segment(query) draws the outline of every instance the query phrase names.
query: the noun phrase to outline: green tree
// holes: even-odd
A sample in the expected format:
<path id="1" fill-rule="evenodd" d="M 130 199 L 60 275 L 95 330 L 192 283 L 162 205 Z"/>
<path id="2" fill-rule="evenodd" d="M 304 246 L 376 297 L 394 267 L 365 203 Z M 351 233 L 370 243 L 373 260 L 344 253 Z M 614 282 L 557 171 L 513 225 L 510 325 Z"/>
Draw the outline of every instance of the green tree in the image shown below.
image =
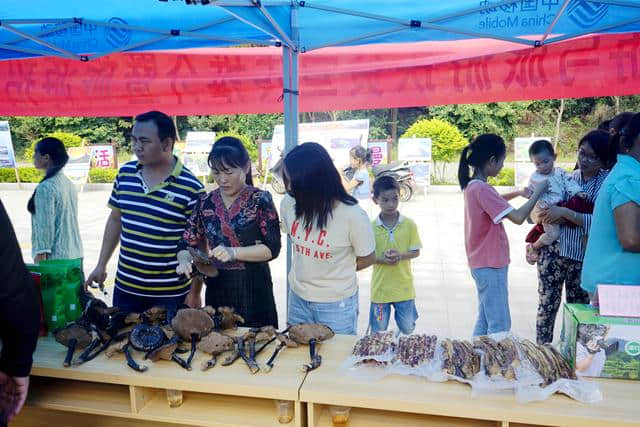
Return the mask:
<path id="1" fill-rule="evenodd" d="M 410 126 L 402 136 L 404 138 L 418 137 L 421 138 L 431 138 L 432 144 L 432 157 L 434 161 L 434 167 L 437 178 L 441 182 L 445 180 L 445 166 L 447 162 L 452 162 L 457 161 L 461 151 L 468 144 L 468 140 L 460 131 L 457 127 L 443 120 L 437 119 L 421 119 Z"/>
<path id="2" fill-rule="evenodd" d="M 59 139 L 67 149 L 71 147 L 79 147 L 83 144 L 83 139 L 79 136 L 71 133 L 63 132 L 53 132 L 43 136 L 44 137 L 53 137 Z M 36 145 L 39 140 L 35 140 L 24 152 L 24 159 L 31 161 L 33 157 Z"/>
<path id="3" fill-rule="evenodd" d="M 507 141 L 512 141 L 516 133 L 516 126 L 520 119 L 528 104 L 527 102 L 502 102 L 500 103 L 474 104 L 446 105 L 433 107 L 429 107 L 429 116 L 447 121 L 456 125 L 467 139 L 471 140 L 481 134 L 488 133 L 492 133 L 500 135 Z"/>
<path id="4" fill-rule="evenodd" d="M 222 132 L 216 134 L 216 140 L 224 137 L 229 136 L 237 138 L 242 142 L 246 149 L 252 162 L 256 161 L 258 157 L 258 149 L 255 143 L 251 138 L 247 136 L 234 131 L 230 131 L 228 132 Z"/>

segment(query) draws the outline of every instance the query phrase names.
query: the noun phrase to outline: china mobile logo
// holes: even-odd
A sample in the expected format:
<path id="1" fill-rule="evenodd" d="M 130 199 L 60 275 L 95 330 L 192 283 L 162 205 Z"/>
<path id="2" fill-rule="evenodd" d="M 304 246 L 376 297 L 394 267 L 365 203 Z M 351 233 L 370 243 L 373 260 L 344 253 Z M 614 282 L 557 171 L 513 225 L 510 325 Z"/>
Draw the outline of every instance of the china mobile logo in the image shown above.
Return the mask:
<path id="1" fill-rule="evenodd" d="M 124 28 L 109 27 L 105 27 L 105 37 L 107 42 L 112 46 L 116 48 L 126 46 L 130 42 L 132 35 L 132 31 L 128 29 Z M 109 19 L 108 23 L 113 24 L 127 25 L 127 23 L 123 18 L 114 17 Z"/>
<path id="2" fill-rule="evenodd" d="M 567 13 L 570 19 L 577 25 L 583 28 L 588 28 L 596 24 L 605 17 L 608 12 L 609 4 L 598 3 L 581 0 L 572 0 L 567 9 Z"/>

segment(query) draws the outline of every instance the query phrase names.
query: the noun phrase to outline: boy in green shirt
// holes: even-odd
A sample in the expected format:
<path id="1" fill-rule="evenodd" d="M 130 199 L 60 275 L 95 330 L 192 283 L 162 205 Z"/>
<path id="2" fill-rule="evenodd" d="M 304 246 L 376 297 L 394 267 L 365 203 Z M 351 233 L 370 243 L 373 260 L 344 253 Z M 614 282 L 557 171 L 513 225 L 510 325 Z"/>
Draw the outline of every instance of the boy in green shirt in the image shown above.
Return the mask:
<path id="1" fill-rule="evenodd" d="M 392 176 L 382 176 L 373 183 L 374 202 L 380 207 L 380 213 L 372 223 L 376 244 L 376 262 L 374 266 L 371 284 L 371 301 L 369 321 L 371 333 L 387 330 L 392 306 L 394 307 L 396 324 L 402 334 L 409 334 L 413 332 L 418 315 L 415 305 L 415 292 L 410 260 L 419 256 L 421 244 L 416 225 L 412 220 L 401 215 L 398 210 L 400 188 L 398 183 Z"/>

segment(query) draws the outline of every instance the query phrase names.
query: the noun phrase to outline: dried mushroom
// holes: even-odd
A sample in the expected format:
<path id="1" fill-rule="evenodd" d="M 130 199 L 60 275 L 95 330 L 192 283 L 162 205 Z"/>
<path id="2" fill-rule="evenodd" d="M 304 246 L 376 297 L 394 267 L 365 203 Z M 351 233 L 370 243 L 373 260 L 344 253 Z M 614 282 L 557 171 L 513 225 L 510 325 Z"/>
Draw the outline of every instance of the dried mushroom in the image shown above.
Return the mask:
<path id="1" fill-rule="evenodd" d="M 238 327 L 238 323 L 242 324 L 245 322 L 244 318 L 240 315 L 236 313 L 234 307 L 223 306 L 218 308 L 218 313 L 220 316 L 220 321 L 219 330 L 236 330 Z"/>
<path id="2" fill-rule="evenodd" d="M 213 319 L 205 311 L 197 309 L 187 308 L 178 311 L 171 323 L 172 328 L 183 341 L 191 342 L 191 351 L 186 363 L 189 370 L 196 351 L 196 343 L 213 329 L 214 325 Z"/>
<path id="3" fill-rule="evenodd" d="M 314 324 L 307 323 L 290 326 L 289 330 L 289 337 L 299 344 L 309 345 L 310 359 L 310 363 L 303 365 L 302 370 L 306 372 L 316 369 L 320 366 L 322 358 L 317 352 L 316 345 L 318 343 L 332 338 L 335 334 L 332 329 L 325 325 L 321 324 Z"/>
<path id="4" fill-rule="evenodd" d="M 78 322 L 74 322 L 53 332 L 57 342 L 68 348 L 67 354 L 62 365 L 69 367 L 76 349 L 83 349 L 89 347 L 97 337 L 88 324 Z"/>
<path id="5" fill-rule="evenodd" d="M 198 350 L 202 351 L 211 355 L 211 359 L 203 363 L 201 368 L 203 371 L 211 368 L 215 366 L 218 355 L 224 352 L 233 350 L 235 347 L 235 343 L 234 339 L 226 335 L 213 331 L 203 338 L 200 341 L 197 345 Z"/>

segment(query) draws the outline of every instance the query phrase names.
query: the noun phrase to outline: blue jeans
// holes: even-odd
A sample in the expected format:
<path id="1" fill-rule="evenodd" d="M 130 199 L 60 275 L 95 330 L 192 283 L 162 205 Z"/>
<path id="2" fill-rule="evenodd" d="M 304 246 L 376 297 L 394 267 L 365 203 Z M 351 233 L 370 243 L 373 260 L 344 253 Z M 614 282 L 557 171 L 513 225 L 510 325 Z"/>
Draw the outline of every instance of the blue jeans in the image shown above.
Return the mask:
<path id="1" fill-rule="evenodd" d="M 184 301 L 187 295 L 175 297 L 147 297 L 131 294 L 123 291 L 116 287 L 114 288 L 113 301 L 113 307 L 119 307 L 121 311 L 130 312 L 141 313 L 154 306 L 163 306 L 169 308 L 178 308 Z"/>
<path id="2" fill-rule="evenodd" d="M 511 326 L 508 295 L 508 266 L 501 268 L 482 268 L 472 269 L 471 273 L 476 283 L 478 298 L 478 316 L 474 330 L 473 335 L 477 336 L 509 331 Z"/>
<path id="3" fill-rule="evenodd" d="M 336 302 L 323 303 L 311 302 L 303 299 L 290 289 L 288 295 L 288 324 L 293 325 L 303 323 L 320 323 L 328 326 L 337 334 L 357 335 L 357 321 L 359 312 L 358 293 L 352 296 Z"/>
<path id="4" fill-rule="evenodd" d="M 411 334 L 415 328 L 415 322 L 418 317 L 418 313 L 415 306 L 415 299 L 405 301 L 386 303 L 370 303 L 369 324 L 371 334 L 381 331 L 384 331 L 388 328 L 391 312 L 392 305 L 394 309 L 394 317 L 399 330 L 406 335 Z"/>

